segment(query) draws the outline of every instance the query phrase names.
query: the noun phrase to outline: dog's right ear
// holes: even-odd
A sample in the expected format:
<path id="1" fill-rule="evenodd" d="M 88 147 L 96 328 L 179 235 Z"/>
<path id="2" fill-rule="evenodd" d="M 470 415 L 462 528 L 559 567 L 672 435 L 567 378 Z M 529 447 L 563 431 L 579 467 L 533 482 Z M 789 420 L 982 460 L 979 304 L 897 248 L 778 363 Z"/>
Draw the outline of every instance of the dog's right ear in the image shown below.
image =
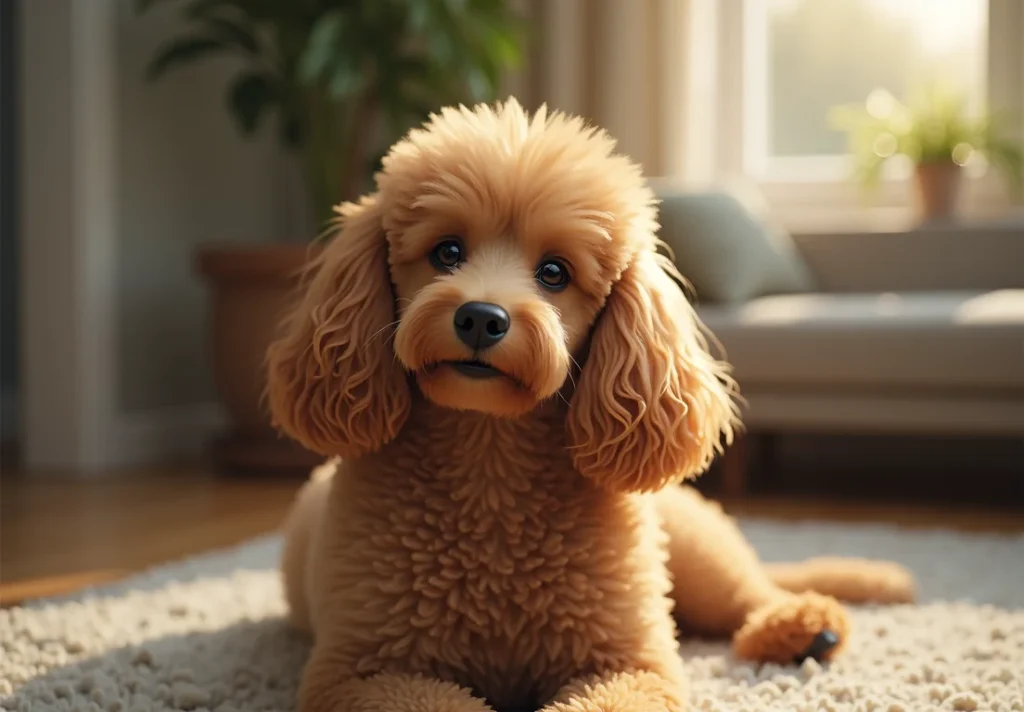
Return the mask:
<path id="1" fill-rule="evenodd" d="M 376 451 L 396 436 L 409 414 L 410 398 L 407 377 L 393 352 L 391 327 L 396 317 L 388 265 L 388 247 L 381 224 L 380 208 L 374 196 L 340 206 L 341 227 L 310 267 L 303 294 L 283 323 L 283 333 L 268 349 L 268 397 L 275 425 L 316 453 L 354 458 Z"/>
<path id="2" fill-rule="evenodd" d="M 681 290 L 668 275 L 671 265 L 651 251 L 641 251 L 613 288 L 592 335 L 590 349 L 569 409 L 568 432 L 574 464 L 578 472 L 610 489 L 622 492 L 651 492 L 688 477 L 699 475 L 733 438 L 738 421 L 736 385 L 729 372 L 729 366 L 713 357 L 708 349 L 704 327 Z"/>

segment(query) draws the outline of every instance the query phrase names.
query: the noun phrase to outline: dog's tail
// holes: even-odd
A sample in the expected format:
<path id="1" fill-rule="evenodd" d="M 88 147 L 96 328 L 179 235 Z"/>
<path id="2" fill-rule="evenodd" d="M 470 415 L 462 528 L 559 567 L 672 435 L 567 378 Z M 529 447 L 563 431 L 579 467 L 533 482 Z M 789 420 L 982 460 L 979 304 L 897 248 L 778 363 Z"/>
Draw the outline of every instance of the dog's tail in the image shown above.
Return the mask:
<path id="1" fill-rule="evenodd" d="M 827 557 L 810 559 L 799 563 L 765 563 L 765 568 L 772 581 L 781 588 L 796 593 L 812 591 L 852 603 L 882 603 L 889 604 L 914 602 L 917 588 L 910 572 L 898 564 L 882 561 L 852 558 Z"/>

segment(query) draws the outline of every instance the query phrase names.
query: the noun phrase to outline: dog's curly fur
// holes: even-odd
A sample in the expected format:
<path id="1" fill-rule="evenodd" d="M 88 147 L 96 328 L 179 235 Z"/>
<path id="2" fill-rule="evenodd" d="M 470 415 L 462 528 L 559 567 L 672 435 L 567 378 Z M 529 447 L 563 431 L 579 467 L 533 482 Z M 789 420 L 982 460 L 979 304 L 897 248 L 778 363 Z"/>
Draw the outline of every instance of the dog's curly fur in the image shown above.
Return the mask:
<path id="1" fill-rule="evenodd" d="M 679 710 L 686 693 L 673 613 L 687 630 L 733 636 L 736 654 L 760 660 L 790 662 L 824 629 L 847 639 L 847 617 L 832 595 L 856 600 L 907 601 L 914 585 L 905 571 L 885 563 L 831 560 L 773 569 L 762 566 L 729 517 L 679 482 L 700 473 L 732 438 L 737 419 L 734 384 L 725 365 L 710 356 L 700 322 L 656 249 L 656 203 L 637 166 L 616 152 L 608 135 L 564 114 L 527 113 L 512 99 L 498 107 L 448 108 L 393 147 L 376 179 L 377 193 L 341 208 L 340 229 L 316 260 L 302 296 L 268 355 L 270 405 L 281 429 L 329 459 L 303 490 L 288 523 L 283 573 L 292 618 L 316 640 L 301 686 L 300 712 L 472 712 L 542 708 L 547 712 Z M 500 343 L 476 354 L 456 337 L 452 313 L 469 300 L 496 303 L 509 313 L 512 325 Z M 555 256 L 564 261 L 572 280 L 562 291 L 548 290 L 534 278 L 538 263 Z M 458 236 L 465 260 L 452 271 L 439 270 L 428 256 L 444 236 Z M 472 358 L 484 360 L 501 373 L 485 380 L 464 376 L 451 363 Z"/>

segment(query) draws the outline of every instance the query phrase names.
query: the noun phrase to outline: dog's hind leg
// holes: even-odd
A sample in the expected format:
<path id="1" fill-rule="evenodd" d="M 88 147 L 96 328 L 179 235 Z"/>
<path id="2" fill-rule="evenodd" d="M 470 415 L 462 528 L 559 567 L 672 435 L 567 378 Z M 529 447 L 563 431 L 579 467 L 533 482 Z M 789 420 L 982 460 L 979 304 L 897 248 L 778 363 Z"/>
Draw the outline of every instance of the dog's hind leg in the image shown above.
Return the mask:
<path id="1" fill-rule="evenodd" d="M 686 487 L 669 487 L 655 495 L 660 518 L 669 537 L 669 567 L 674 584 L 675 613 L 686 629 L 709 635 L 732 635 L 736 655 L 749 659 L 786 663 L 806 657 L 828 659 L 838 651 L 847 638 L 849 627 L 846 611 L 834 598 L 812 592 L 794 593 L 779 586 L 770 576 L 732 519 L 725 515 L 717 504 L 706 501 L 693 489 Z"/>

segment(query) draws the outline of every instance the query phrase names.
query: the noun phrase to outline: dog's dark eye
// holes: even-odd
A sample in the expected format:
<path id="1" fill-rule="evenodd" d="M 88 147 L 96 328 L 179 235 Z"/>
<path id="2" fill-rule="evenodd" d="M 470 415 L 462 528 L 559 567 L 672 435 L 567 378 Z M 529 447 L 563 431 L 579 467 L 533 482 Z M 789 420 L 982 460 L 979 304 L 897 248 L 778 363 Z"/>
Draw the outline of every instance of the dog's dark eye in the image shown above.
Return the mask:
<path id="1" fill-rule="evenodd" d="M 437 244 L 430 254 L 430 260 L 437 269 L 446 271 L 450 271 L 456 268 L 463 260 L 463 252 L 460 242 L 456 239 L 452 238 L 448 238 Z"/>
<path id="2" fill-rule="evenodd" d="M 568 268 L 563 261 L 552 259 L 542 262 L 537 270 L 536 275 L 537 280 L 545 287 L 552 290 L 560 290 L 567 286 L 570 280 L 570 276 Z"/>

